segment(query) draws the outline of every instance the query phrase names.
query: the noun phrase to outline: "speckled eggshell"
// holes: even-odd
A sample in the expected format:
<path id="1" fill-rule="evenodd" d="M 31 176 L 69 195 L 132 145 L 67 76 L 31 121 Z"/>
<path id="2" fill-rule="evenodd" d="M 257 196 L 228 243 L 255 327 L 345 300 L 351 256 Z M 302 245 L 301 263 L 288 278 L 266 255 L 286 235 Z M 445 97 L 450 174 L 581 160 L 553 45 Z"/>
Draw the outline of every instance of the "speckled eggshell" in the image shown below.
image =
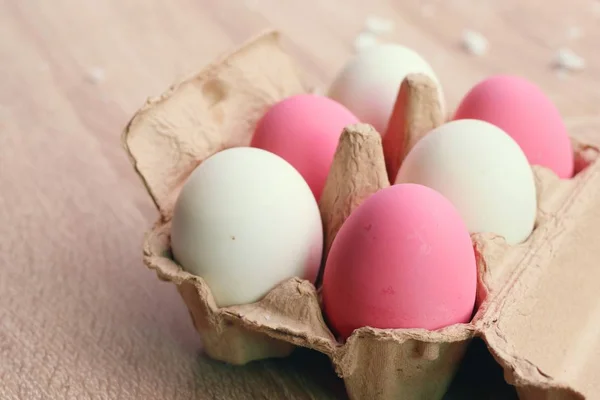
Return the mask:
<path id="1" fill-rule="evenodd" d="M 450 325 L 469 321 L 474 307 L 476 288 L 476 261 L 469 233 L 457 210 L 448 200 L 432 189 L 417 184 L 401 184 L 382 189 L 370 197 L 353 212 L 340 229 L 332 245 L 325 267 L 322 292 L 324 309 L 328 322 L 334 331 L 343 338 L 347 338 L 355 329 L 366 326 L 378 328 L 423 328 L 433 330 Z"/>
<path id="2" fill-rule="evenodd" d="M 385 134 L 402 81 L 409 74 L 425 74 L 438 84 L 442 109 L 444 107 L 442 90 L 437 77 L 429 63 L 413 50 L 401 45 L 390 43 L 384 43 L 369 47 L 355 55 L 341 70 L 329 88 L 328 96 L 344 105 L 351 111 L 364 123 L 371 124 L 380 134 Z"/>
<path id="3" fill-rule="evenodd" d="M 460 212 L 471 234 L 487 232 L 503 236 L 509 244 L 517 244 L 528 238 L 534 227 L 537 209 L 536 189 L 534 175 L 525 155 L 517 143 L 501 129 L 489 123 L 478 120 L 457 120 L 442 125 L 430 132 L 414 146 L 402 163 L 395 180 L 396 183 L 418 183 L 435 189 L 451 201 Z"/>
<path id="4" fill-rule="evenodd" d="M 292 277 L 299 277 L 314 281 L 321 262 L 323 241 L 322 224 L 317 203 L 308 186 L 299 173 L 287 162 L 280 157 L 264 150 L 246 147 L 239 147 L 222 151 L 208 158 L 195 169 L 185 183 L 175 205 L 171 229 L 171 246 L 175 260 L 187 271 L 204 279 L 210 288 L 217 306 L 222 307 L 255 302 L 281 282 Z"/>
<path id="5" fill-rule="evenodd" d="M 455 114 L 454 119 L 477 119 L 489 122 L 501 128 L 507 133 L 520 145 L 531 164 L 543 166 L 550 169 L 560 178 L 572 178 L 574 167 L 573 150 L 567 129 L 557 108 L 538 86 L 523 78 L 516 76 L 499 75 L 488 78 L 474 86 L 462 100 Z"/>
<path id="6" fill-rule="evenodd" d="M 345 126 L 357 123 L 358 119 L 342 105 L 333 100 L 323 96 L 308 94 L 303 94 L 287 98 L 271 107 L 258 123 L 250 146 L 269 151 L 282 157 L 298 170 L 308 184 L 317 200 L 319 200 L 335 153 L 340 136 Z"/>

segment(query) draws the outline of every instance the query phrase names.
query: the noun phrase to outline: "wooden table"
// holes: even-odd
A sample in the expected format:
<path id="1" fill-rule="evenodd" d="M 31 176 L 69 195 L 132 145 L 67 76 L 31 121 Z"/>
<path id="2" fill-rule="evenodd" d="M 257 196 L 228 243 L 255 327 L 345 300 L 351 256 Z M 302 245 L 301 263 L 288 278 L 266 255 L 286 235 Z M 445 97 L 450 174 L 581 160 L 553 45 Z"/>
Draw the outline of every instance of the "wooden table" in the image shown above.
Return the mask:
<path id="1" fill-rule="evenodd" d="M 185 308 L 172 285 L 161 283 L 142 265 L 140 250 L 142 234 L 157 215 L 119 144 L 120 130 L 147 96 L 159 94 L 175 79 L 195 70 L 264 28 L 273 27 L 283 31 L 287 45 L 314 83 L 326 84 L 353 51 L 353 41 L 370 13 L 394 20 L 395 32 L 386 36 L 419 50 L 437 70 L 452 107 L 471 85 L 488 74 L 503 72 L 522 74 L 540 84 L 557 103 L 572 129 L 600 129 L 600 55 L 594 51 L 600 38 L 600 3 L 595 0 L 412 1 L 312 0 L 214 0 L 103 0 L 0 0 L 0 371 L 0 398 L 8 400 L 70 399 L 315 399 L 343 397 L 343 387 L 321 355 L 301 351 L 290 359 L 259 362 L 237 369 L 205 358 Z M 559 47 L 567 46 L 587 59 L 587 68 L 578 74 L 559 74 L 549 66 Z M 459 47 L 463 29 L 478 30 L 490 40 L 489 52 L 481 58 L 468 54 Z"/>

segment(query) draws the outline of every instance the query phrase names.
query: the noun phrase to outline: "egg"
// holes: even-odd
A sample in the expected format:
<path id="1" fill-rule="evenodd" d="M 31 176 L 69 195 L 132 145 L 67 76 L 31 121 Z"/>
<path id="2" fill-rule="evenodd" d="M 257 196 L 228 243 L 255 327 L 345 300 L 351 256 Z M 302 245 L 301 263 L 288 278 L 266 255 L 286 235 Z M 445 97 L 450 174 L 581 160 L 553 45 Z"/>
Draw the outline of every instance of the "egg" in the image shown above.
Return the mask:
<path id="1" fill-rule="evenodd" d="M 371 46 L 355 55 L 341 70 L 329 88 L 328 96 L 344 105 L 364 123 L 370 124 L 381 134 L 385 134 L 402 81 L 407 75 L 420 73 L 428 76 L 439 85 L 439 81 L 431 66 L 416 52 L 406 47 L 391 43 L 386 43 Z M 440 99 L 443 100 L 443 94 L 440 86 Z"/>
<path id="2" fill-rule="evenodd" d="M 537 206 L 535 181 L 533 173 L 525 155 L 517 143 L 501 129 L 489 123 L 478 120 L 457 120 L 442 125 L 430 132 L 415 145 L 404 160 L 396 176 L 395 183 L 418 183 L 429 187 L 439 192 L 452 202 L 461 214 L 471 233 L 489 232 L 503 236 L 509 245 L 523 242 L 531 233 L 535 224 Z"/>
<path id="3" fill-rule="evenodd" d="M 184 184 L 175 204 L 171 228 L 171 245 L 174 258 L 184 270 L 203 278 L 211 290 L 217 306 L 222 307 L 258 301 L 275 286 L 286 279 L 297 276 L 314 282 L 321 262 L 323 241 L 322 225 L 317 203 L 302 176 L 287 162 L 280 157 L 264 150 L 246 147 L 240 147 L 221 151 L 208 158 L 195 169 Z"/>
<path id="4" fill-rule="evenodd" d="M 455 114 L 454 119 L 477 119 L 489 122 L 501 128 L 507 133 L 520 145 L 528 159 L 530 164 L 543 166 L 550 169 L 560 178 L 571 178 L 574 170 L 574 161 L 572 145 L 565 125 L 558 110 L 551 100 L 545 95 L 539 87 L 525 79 L 517 76 L 499 75 L 484 80 L 473 87 L 462 100 Z"/>
<path id="5" fill-rule="evenodd" d="M 282 157 L 297 169 L 307 182 L 317 200 L 319 200 L 337 147 L 340 136 L 345 126 L 357 123 L 358 119 L 342 105 L 333 100 L 323 96 L 308 94 L 303 94 L 287 98 L 271 107 L 259 121 L 253 136 L 251 146 L 269 151 Z"/>
<path id="6" fill-rule="evenodd" d="M 322 291 L 324 310 L 329 324 L 336 334 L 346 339 L 355 329 L 366 326 L 385 329 L 418 328 L 434 330 L 450 325 L 469 321 L 475 304 L 477 277 L 476 261 L 470 235 L 459 213 L 450 201 L 432 189 L 416 184 L 399 184 L 380 190 L 368 198 L 349 216 L 340 229 L 332 245 L 324 271 Z"/>

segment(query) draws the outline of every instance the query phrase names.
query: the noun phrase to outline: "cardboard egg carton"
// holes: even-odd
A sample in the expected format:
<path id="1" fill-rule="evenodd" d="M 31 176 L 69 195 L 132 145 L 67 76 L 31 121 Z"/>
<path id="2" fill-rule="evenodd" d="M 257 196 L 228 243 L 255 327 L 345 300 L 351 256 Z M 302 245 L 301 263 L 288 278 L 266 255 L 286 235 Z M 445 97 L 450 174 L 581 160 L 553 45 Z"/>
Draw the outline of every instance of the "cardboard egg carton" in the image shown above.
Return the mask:
<path id="1" fill-rule="evenodd" d="M 574 141 L 578 165 L 576 178 L 561 181 L 547 169 L 534 167 L 538 187 L 539 209 L 536 229 L 525 243 L 510 247 L 499 237 L 489 234 L 473 235 L 479 270 L 477 310 L 471 322 L 437 330 L 385 330 L 366 327 L 356 330 L 345 343 L 338 342 L 328 327 L 321 312 L 318 290 L 311 283 L 295 278 L 282 283 L 256 303 L 217 309 L 209 288 L 201 278 L 185 272 L 172 260 L 169 242 L 170 221 L 177 196 L 188 175 L 206 158 L 224 148 L 249 145 L 255 124 L 270 106 L 288 96 L 311 91 L 302 81 L 294 61 L 282 49 L 276 31 L 258 36 L 197 74 L 173 86 L 161 96 L 150 99 L 131 119 L 123 135 L 123 144 L 161 216 L 144 240 L 144 263 L 162 279 L 175 284 L 202 339 L 205 352 L 213 358 L 233 364 L 243 364 L 258 359 L 288 356 L 296 345 L 328 354 L 351 399 L 439 399 L 444 395 L 471 338 L 481 337 L 498 363 L 504 368 L 506 381 L 515 386 L 521 399 L 594 399 L 600 392 L 600 294 L 597 288 L 600 277 L 600 249 L 594 242 L 600 233 L 600 165 L 595 160 L 600 139 L 588 134 Z M 431 81 L 415 75 L 404 81 L 391 126 L 383 145 L 379 134 L 366 125 L 347 126 L 342 136 L 321 202 L 327 248 L 345 218 L 366 196 L 389 184 L 383 155 L 385 151 L 390 172 L 399 165 L 404 154 L 423 133 L 443 122 L 436 98 L 431 96 Z"/>

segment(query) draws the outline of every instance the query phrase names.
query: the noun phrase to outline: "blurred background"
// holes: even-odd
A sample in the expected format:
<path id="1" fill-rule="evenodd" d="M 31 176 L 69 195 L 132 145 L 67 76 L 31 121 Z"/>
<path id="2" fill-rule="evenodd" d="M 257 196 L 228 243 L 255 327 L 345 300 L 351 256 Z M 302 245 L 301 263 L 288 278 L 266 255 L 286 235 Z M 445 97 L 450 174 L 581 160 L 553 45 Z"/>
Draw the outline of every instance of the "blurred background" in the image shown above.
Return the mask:
<path id="1" fill-rule="evenodd" d="M 271 27 L 282 32 L 286 49 L 296 58 L 310 84 L 323 90 L 352 53 L 378 41 L 393 41 L 413 48 L 432 64 L 442 83 L 451 110 L 471 86 L 488 75 L 498 73 L 520 74 L 539 84 L 555 102 L 571 129 L 594 131 L 600 126 L 600 56 L 596 53 L 600 30 L 600 2 L 595 0 L 437 0 L 302 0 L 118 0 L 0 0 L 0 343 L 0 398 L 14 400 L 61 399 L 345 399 L 343 387 L 324 356 L 301 350 L 289 359 L 257 362 L 242 368 L 233 368 L 205 357 L 184 305 L 172 285 L 162 283 L 141 264 L 141 237 L 158 216 L 119 144 L 121 130 L 147 97 L 159 95 L 173 82 L 198 70 L 259 32 Z M 483 344 L 476 342 L 449 398 L 514 398 L 512 389 L 502 386 L 502 373 L 487 355 Z"/>

